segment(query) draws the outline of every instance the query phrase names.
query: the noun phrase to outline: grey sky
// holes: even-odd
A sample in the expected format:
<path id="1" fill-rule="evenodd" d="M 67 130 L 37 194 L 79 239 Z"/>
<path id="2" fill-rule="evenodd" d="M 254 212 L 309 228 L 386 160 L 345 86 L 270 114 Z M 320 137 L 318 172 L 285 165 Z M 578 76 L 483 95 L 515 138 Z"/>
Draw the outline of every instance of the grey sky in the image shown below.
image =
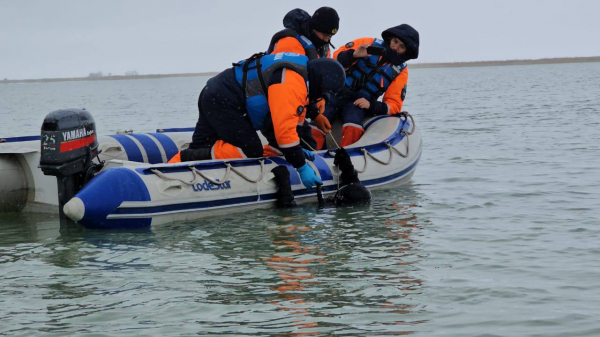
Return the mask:
<path id="1" fill-rule="evenodd" d="M 597 17 L 600 12 L 600 1 L 586 0 L 472 0 L 389 0 L 270 1 L 178 0 L 138 0 L 134 1 L 114 0 L 88 1 L 83 0 L 19 1 L 0 0 L 0 78 L 18 79 L 60 77 L 83 77 L 92 72 L 119 74 L 134 70 L 142 74 L 221 71 L 236 61 L 266 49 L 273 33 L 282 29 L 282 17 L 291 9 L 300 7 L 312 14 L 319 6 L 332 6 L 340 15 L 340 31 L 331 41 L 337 47 L 357 37 L 378 37 L 383 29 L 407 22 L 420 32 L 421 41 L 420 58 L 411 62 L 442 62 L 588 56 L 600 56 L 600 21 Z M 367 3 L 373 7 L 364 8 Z"/>

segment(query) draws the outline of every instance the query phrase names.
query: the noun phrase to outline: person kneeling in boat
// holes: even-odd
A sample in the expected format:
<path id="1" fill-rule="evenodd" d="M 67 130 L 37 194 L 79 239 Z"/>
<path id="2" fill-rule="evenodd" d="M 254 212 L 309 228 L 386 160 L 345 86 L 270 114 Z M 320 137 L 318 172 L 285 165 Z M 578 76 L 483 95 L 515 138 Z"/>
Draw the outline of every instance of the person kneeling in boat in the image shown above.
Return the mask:
<path id="1" fill-rule="evenodd" d="M 358 141 L 364 132 L 362 123 L 366 112 L 375 115 L 392 115 L 400 113 L 406 95 L 408 75 L 406 61 L 417 58 L 419 50 L 419 33 L 407 23 L 382 31 L 382 39 L 374 38 L 362 38 L 349 42 L 334 53 L 334 59 L 338 60 L 344 67 L 347 75 L 344 89 L 331 97 L 327 103 L 324 114 L 331 123 L 338 113 L 343 121 L 341 147 L 348 146 Z M 318 145 L 318 149 L 323 149 L 325 142 L 325 134 L 316 128 L 312 128 L 313 135 Z M 383 102 L 377 100 L 383 94 Z"/>
<path id="2" fill-rule="evenodd" d="M 284 16 L 283 21 L 284 29 L 274 34 L 267 50 L 267 54 L 274 54 L 282 52 L 291 52 L 307 56 L 310 60 L 320 58 L 329 58 L 331 53 L 330 51 L 331 39 L 338 31 L 339 27 L 339 17 L 337 12 L 332 7 L 321 7 L 315 11 L 312 16 L 302 9 L 297 8 L 290 11 Z M 331 130 L 331 126 L 327 118 L 322 115 L 325 107 L 325 101 L 321 100 L 313 107 L 319 110 L 314 114 L 313 124 L 317 126 L 322 133 L 329 133 Z M 312 133 L 310 124 L 306 121 L 302 125 L 298 125 L 297 131 L 302 141 L 303 148 L 307 149 L 316 148 L 317 144 L 311 133 Z"/>
<path id="3" fill-rule="evenodd" d="M 256 54 L 247 60 L 238 63 L 209 80 L 200 95 L 198 104 L 199 118 L 189 148 L 180 152 L 180 161 L 215 159 L 256 158 L 272 155 L 284 155 L 286 160 L 299 172 L 304 185 L 308 188 L 322 183 L 305 159 L 314 159 L 314 155 L 309 151 L 302 149 L 296 127 L 303 122 L 309 105 L 313 104 L 329 91 L 336 92 L 344 86 L 345 74 L 341 64 L 331 59 L 317 59 L 309 61 L 307 57 L 293 53 L 279 53 L 272 55 Z M 270 144 L 263 147 L 256 130 L 261 131 Z M 177 162 L 176 157 L 169 162 Z"/>
<path id="4" fill-rule="evenodd" d="M 334 159 L 334 164 L 340 169 L 339 182 L 339 188 L 335 195 L 327 198 L 327 203 L 336 206 L 344 206 L 362 204 L 368 204 L 371 200 L 371 192 L 358 180 L 358 175 L 346 150 L 342 147 L 337 150 Z M 274 179 L 278 186 L 277 197 L 277 206 L 283 208 L 295 207 L 296 205 L 292 191 L 287 167 L 283 165 L 279 165 L 272 170 L 275 177 Z"/>

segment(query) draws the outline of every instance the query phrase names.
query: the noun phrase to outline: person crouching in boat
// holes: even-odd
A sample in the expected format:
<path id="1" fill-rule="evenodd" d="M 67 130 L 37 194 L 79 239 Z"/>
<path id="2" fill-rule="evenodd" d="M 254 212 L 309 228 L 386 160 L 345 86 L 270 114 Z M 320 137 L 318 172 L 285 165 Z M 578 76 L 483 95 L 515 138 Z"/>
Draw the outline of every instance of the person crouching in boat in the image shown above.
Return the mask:
<path id="1" fill-rule="evenodd" d="M 364 132 L 362 123 L 366 112 L 375 115 L 393 115 L 401 112 L 407 89 L 408 72 L 406 61 L 417 58 L 419 50 L 419 33 L 407 23 L 387 29 L 382 32 L 382 39 L 376 38 L 360 38 L 348 43 L 336 51 L 333 58 L 339 61 L 345 67 L 347 76 L 344 89 L 330 99 L 327 103 L 324 114 L 331 122 L 339 114 L 343 123 L 340 147 L 348 146 L 358 141 Z M 312 128 L 313 135 L 318 145 L 317 149 L 322 149 L 325 143 L 325 134 L 314 128 Z M 383 102 L 377 100 L 383 94 Z"/>
<path id="2" fill-rule="evenodd" d="M 274 34 L 267 50 L 267 54 L 274 54 L 282 52 L 293 52 L 302 55 L 306 55 L 310 60 L 320 58 L 329 58 L 331 54 L 329 46 L 331 45 L 331 38 L 338 32 L 339 26 L 339 17 L 337 12 L 332 7 L 321 7 L 311 16 L 304 10 L 297 8 L 290 11 L 284 16 L 283 21 L 284 29 Z M 322 115 L 325 107 L 325 101 L 321 100 L 314 106 L 315 110 L 307 112 L 307 117 L 312 119 L 314 125 L 323 133 L 329 133 L 331 130 L 331 126 L 327 118 Z M 297 131 L 303 142 L 302 146 L 309 149 L 317 147 L 317 143 L 312 136 L 311 125 L 306 121 L 301 125 L 299 125 Z"/>
<path id="3" fill-rule="evenodd" d="M 358 175 L 346 150 L 343 147 L 336 150 L 336 154 L 334 158 L 334 165 L 339 168 L 339 188 L 335 195 L 327 198 L 327 203 L 334 206 L 345 206 L 361 204 L 368 204 L 371 200 L 371 193 L 359 180 Z M 285 165 L 280 165 L 271 170 L 275 177 L 274 179 L 278 186 L 277 196 L 277 206 L 283 208 L 295 207 L 296 205 L 292 191 L 289 176 L 289 172 Z"/>
<path id="4" fill-rule="evenodd" d="M 305 56 L 292 53 L 280 53 L 272 55 L 256 54 L 244 61 L 238 63 L 209 80 L 200 95 L 198 103 L 199 117 L 189 148 L 179 152 L 180 161 L 188 161 L 217 159 L 257 158 L 270 155 L 282 155 L 299 172 L 303 184 L 308 188 L 322 183 L 305 159 L 314 159 L 314 155 L 309 151 L 302 149 L 296 128 L 299 123 L 303 123 L 307 108 L 329 91 L 336 92 L 344 86 L 345 74 L 342 67 L 337 61 L 330 59 L 320 59 L 310 60 Z M 269 143 L 264 149 L 256 130 L 261 131 Z M 170 162 L 177 162 L 177 158 L 173 158 Z"/>

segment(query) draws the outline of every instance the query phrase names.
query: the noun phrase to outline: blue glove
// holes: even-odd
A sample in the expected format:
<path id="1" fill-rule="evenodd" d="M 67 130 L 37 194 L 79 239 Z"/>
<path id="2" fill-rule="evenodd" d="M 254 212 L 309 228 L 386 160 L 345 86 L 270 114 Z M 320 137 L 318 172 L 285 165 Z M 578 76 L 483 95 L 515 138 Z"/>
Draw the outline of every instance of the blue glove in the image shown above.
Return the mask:
<path id="1" fill-rule="evenodd" d="M 310 151 L 303 148 L 302 149 L 302 150 L 306 159 L 308 159 L 310 161 L 314 161 L 315 159 L 315 155 Z"/>
<path id="2" fill-rule="evenodd" d="M 306 163 L 302 166 L 303 167 L 297 168 L 297 171 L 300 175 L 301 180 L 304 185 L 307 189 L 311 188 L 313 186 L 320 185 L 324 184 L 322 182 L 317 176 L 312 168 Z"/>

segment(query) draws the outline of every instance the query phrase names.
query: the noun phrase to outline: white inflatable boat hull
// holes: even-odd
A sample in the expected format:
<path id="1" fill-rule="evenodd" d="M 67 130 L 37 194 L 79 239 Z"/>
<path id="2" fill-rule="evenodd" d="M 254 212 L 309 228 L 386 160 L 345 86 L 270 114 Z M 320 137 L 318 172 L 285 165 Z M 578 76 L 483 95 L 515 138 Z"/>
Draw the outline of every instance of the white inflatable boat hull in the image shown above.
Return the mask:
<path id="1" fill-rule="evenodd" d="M 58 193 L 56 177 L 44 175 L 38 167 L 40 159 L 40 136 L 28 136 L 26 137 L 0 138 L 0 213 L 28 211 L 33 212 L 58 212 Z M 149 163 L 164 163 L 180 150 L 186 148 L 191 140 L 193 128 L 161 130 L 154 133 L 141 134 L 135 133 L 128 133 L 98 137 L 101 160 L 108 161 L 115 159 Z"/>
<path id="2" fill-rule="evenodd" d="M 209 215 L 241 211 L 250 208 L 275 206 L 277 188 L 271 170 L 278 165 L 286 165 L 290 173 L 290 179 L 295 197 L 300 203 L 305 199 L 316 200 L 316 189 L 307 190 L 302 184 L 298 173 L 281 157 L 266 157 L 268 158 L 218 161 L 203 161 L 174 164 L 147 164 L 123 160 L 111 160 L 105 169 L 95 177 L 64 206 L 64 213 L 75 221 L 88 228 L 138 228 L 157 225 L 170 222 L 200 218 Z M 375 118 L 365 125 L 365 133 L 359 142 L 346 148 L 363 184 L 371 189 L 383 186 L 391 186 L 407 182 L 415 171 L 422 149 L 421 136 L 411 119 L 384 116 Z M 310 163 L 322 180 L 324 193 L 335 193 L 338 184 L 337 169 L 333 164 L 332 152 L 318 151 L 314 162 Z"/>

